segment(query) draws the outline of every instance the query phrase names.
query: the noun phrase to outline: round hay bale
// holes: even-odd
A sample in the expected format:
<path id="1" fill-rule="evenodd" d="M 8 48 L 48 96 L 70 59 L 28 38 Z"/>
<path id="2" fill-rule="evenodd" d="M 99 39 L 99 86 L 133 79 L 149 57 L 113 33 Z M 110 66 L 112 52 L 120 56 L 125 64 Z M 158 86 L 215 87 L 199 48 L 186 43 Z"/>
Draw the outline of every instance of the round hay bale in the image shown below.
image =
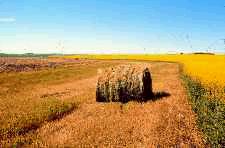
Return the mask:
<path id="1" fill-rule="evenodd" d="M 96 90 L 96 101 L 99 102 L 127 102 L 131 100 L 144 101 L 147 99 L 149 99 L 153 96 L 152 87 L 152 81 L 150 72 L 147 66 L 135 64 L 132 64 L 128 65 L 122 65 L 114 67 L 111 67 L 103 70 L 103 69 L 98 70 L 98 80 Z"/>

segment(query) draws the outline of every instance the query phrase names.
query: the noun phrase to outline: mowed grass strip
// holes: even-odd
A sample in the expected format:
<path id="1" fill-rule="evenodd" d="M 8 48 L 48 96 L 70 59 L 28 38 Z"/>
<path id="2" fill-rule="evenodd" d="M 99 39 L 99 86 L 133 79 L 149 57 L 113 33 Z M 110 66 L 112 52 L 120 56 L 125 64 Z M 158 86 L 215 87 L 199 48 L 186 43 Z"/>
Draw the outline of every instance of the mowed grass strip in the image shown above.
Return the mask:
<path id="1" fill-rule="evenodd" d="M 79 98 L 77 102 L 76 99 L 62 100 L 55 97 L 35 98 L 31 95 L 33 90 L 41 86 L 55 85 L 70 81 L 74 81 L 90 77 L 96 75 L 97 71 L 97 68 L 103 68 L 115 64 L 115 62 L 99 62 L 81 66 L 78 64 L 72 66 L 66 67 L 63 66 L 58 68 L 39 71 L 33 72 L 9 73 L 4 73 L 0 74 L 0 133 L 0 143 L 11 138 L 24 134 L 30 130 L 38 128 L 43 122 L 52 120 L 57 119 L 61 117 L 65 114 L 77 108 L 79 103 Z"/>
<path id="2" fill-rule="evenodd" d="M 2 138 L 10 138 L 14 137 L 18 135 L 24 134 L 30 130 L 32 130 L 38 128 L 41 124 L 42 123 L 46 121 L 50 121 L 61 117 L 65 114 L 71 111 L 76 108 L 78 104 L 77 104 L 73 102 L 68 102 L 59 100 L 56 98 L 45 98 L 45 100 L 40 100 L 35 104 L 30 104 L 30 112 L 26 112 L 20 111 L 20 114 L 16 113 L 11 113 L 11 115 L 7 114 L 9 118 L 2 122 L 1 126 L 2 125 L 0 133 Z"/>

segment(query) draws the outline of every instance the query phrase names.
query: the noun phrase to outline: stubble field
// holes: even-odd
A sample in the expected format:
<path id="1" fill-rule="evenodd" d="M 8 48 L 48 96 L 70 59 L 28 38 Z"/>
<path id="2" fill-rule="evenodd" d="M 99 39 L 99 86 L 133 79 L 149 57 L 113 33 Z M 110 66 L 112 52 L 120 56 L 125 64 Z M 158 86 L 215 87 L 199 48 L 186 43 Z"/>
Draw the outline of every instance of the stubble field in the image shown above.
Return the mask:
<path id="1" fill-rule="evenodd" d="M 5 146 L 15 145 L 16 146 L 42 146 L 46 147 L 61 146 L 78 146 L 82 147 L 105 146 L 139 146 L 143 147 L 156 146 L 194 146 L 205 147 L 206 142 L 201 128 L 198 128 L 198 113 L 194 112 L 188 96 L 188 90 L 185 89 L 185 85 L 181 78 L 181 71 L 179 63 L 169 62 L 157 62 L 130 60 L 97 60 L 58 58 L 51 58 L 43 60 L 37 59 L 31 62 L 46 66 L 33 66 L 38 68 L 27 68 L 23 66 L 22 70 L 17 71 L 11 70 L 0 73 L 0 84 L 1 89 L 0 96 L 1 101 L 0 110 L 0 145 Z M 154 99 L 147 102 L 138 102 L 132 101 L 124 104 L 118 103 L 99 103 L 95 101 L 95 93 L 97 77 L 97 69 L 125 63 L 135 63 L 138 62 L 147 63 L 152 74 L 153 82 L 153 90 L 156 95 Z M 13 63 L 20 65 L 25 61 L 13 59 Z"/>

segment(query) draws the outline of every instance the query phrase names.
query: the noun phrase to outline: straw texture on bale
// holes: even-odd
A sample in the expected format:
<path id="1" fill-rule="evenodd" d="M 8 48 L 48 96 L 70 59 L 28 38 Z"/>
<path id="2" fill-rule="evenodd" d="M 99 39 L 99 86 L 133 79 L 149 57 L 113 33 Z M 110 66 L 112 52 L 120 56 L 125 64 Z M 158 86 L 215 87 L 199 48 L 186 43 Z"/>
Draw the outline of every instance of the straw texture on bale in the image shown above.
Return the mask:
<path id="1" fill-rule="evenodd" d="M 147 66 L 136 64 L 131 64 L 129 65 L 122 65 L 105 69 L 106 70 L 101 70 L 101 68 L 98 72 L 98 79 L 96 91 L 96 101 L 99 102 L 127 102 L 131 100 L 143 101 L 152 97 L 153 96 L 152 89 L 152 81 L 150 72 Z"/>

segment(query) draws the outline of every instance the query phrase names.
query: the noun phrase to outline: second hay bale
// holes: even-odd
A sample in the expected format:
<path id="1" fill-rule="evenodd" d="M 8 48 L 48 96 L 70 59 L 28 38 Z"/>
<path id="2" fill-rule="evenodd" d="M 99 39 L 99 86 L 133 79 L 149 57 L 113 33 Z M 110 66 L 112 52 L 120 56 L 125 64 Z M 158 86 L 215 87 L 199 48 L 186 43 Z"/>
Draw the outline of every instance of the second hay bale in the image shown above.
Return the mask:
<path id="1" fill-rule="evenodd" d="M 153 96 L 152 87 L 152 81 L 150 72 L 147 66 L 139 64 L 130 64 L 128 65 L 122 65 L 105 69 L 106 70 L 99 70 L 98 75 L 98 79 L 96 91 L 96 101 L 101 102 L 127 102 L 131 100 L 134 100 L 143 101 L 152 97 Z"/>

